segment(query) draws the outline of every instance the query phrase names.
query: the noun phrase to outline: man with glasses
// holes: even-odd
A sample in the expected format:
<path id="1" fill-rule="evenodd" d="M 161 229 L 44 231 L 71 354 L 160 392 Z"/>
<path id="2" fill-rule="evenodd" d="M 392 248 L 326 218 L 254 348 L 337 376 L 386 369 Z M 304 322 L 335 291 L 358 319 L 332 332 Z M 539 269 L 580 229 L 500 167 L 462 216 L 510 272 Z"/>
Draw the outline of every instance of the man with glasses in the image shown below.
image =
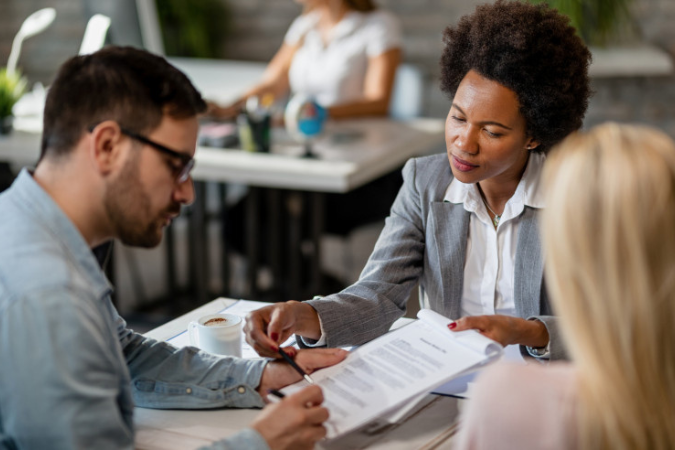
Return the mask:
<path id="1" fill-rule="evenodd" d="M 149 339 L 128 329 L 110 301 L 111 288 L 90 249 L 114 237 L 131 246 L 152 247 L 159 243 L 164 229 L 195 196 L 189 170 L 193 168 L 199 115 L 205 108 L 203 99 L 184 75 L 161 58 L 137 49 L 110 47 L 91 55 L 74 57 L 62 66 L 49 92 L 45 108 L 41 158 L 34 172 L 23 170 L 11 187 L 0 196 L 0 449 L 118 449 L 134 447 L 133 405 L 155 408 L 191 409 L 223 407 L 262 407 L 264 394 L 301 379 L 285 362 L 216 357 L 191 347 L 177 349 L 168 344 Z M 322 424 L 327 417 L 319 387 L 312 387 L 269 407 L 247 428 L 231 438 L 215 443 L 212 448 L 309 448 L 326 434 Z M 298 363 L 308 371 L 339 362 L 346 354 L 339 350 L 293 352 Z"/>

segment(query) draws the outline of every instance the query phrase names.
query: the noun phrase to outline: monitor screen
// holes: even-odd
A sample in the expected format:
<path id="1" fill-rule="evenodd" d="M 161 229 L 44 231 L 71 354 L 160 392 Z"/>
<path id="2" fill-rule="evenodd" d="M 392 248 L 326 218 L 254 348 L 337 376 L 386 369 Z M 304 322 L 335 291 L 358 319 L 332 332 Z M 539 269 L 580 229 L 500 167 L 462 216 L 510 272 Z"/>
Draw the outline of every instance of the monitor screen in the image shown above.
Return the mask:
<path id="1" fill-rule="evenodd" d="M 111 22 L 106 41 L 111 44 L 120 45 L 127 45 L 142 48 L 157 54 L 164 55 L 164 50 L 161 32 L 156 9 L 155 0 L 84 0 L 84 9 L 87 19 L 96 14 L 103 14 L 110 18 Z"/>

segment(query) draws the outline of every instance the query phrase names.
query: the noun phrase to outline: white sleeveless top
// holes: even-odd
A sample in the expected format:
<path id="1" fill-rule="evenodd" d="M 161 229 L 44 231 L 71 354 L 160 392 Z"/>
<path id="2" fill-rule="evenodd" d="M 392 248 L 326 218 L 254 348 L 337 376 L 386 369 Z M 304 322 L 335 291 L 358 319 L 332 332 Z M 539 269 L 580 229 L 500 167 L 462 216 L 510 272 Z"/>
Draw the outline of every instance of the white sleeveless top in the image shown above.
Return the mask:
<path id="1" fill-rule="evenodd" d="M 401 47 L 401 35 L 399 22 L 391 13 L 379 10 L 367 13 L 351 11 L 333 28 L 329 41 L 325 46 L 317 26 L 320 13 L 314 12 L 297 17 L 291 25 L 285 36 L 284 43 L 291 45 L 301 45 L 295 54 L 289 70 L 290 89 L 294 93 L 303 93 L 313 96 L 318 103 L 325 107 L 363 99 L 364 82 L 369 58 L 377 56 L 391 49 Z"/>

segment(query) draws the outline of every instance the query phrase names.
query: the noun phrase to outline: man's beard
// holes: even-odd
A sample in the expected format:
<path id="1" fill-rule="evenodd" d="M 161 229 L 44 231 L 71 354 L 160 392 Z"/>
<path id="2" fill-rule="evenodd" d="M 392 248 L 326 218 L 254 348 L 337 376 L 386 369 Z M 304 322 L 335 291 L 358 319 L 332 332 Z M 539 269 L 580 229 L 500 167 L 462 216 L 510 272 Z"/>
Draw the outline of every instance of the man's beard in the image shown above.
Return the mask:
<path id="1" fill-rule="evenodd" d="M 140 182 L 139 157 L 130 159 L 123 167 L 117 179 L 111 182 L 104 199 L 104 206 L 111 224 L 115 237 L 126 245 L 147 248 L 156 247 L 161 241 L 164 226 L 168 215 L 180 212 L 180 204 L 172 204 L 154 218 L 151 217 L 151 201 Z"/>

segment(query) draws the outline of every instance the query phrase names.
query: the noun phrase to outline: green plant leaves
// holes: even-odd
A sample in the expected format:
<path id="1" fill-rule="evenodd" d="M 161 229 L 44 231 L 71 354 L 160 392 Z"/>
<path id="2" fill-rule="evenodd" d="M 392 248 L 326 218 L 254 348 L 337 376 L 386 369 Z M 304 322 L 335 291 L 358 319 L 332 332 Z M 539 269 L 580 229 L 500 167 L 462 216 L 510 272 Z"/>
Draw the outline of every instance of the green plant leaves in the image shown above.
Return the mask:
<path id="1" fill-rule="evenodd" d="M 12 74 L 7 73 L 7 69 L 0 69 L 0 118 L 4 118 L 12 115 L 12 107 L 24 93 L 27 85 L 27 79 L 24 77 L 17 71 Z"/>
<path id="2" fill-rule="evenodd" d="M 224 36 L 230 28 L 230 13 L 224 0 L 156 0 L 157 10 L 161 25 L 164 44 L 166 54 L 170 56 L 183 56 L 207 58 L 216 58 L 221 57 L 221 44 Z"/>
<path id="3" fill-rule="evenodd" d="M 616 31 L 630 19 L 630 5 L 633 0 L 527 0 L 534 4 L 545 3 L 570 18 L 571 25 L 575 27 L 581 38 L 589 45 L 605 45 Z"/>

